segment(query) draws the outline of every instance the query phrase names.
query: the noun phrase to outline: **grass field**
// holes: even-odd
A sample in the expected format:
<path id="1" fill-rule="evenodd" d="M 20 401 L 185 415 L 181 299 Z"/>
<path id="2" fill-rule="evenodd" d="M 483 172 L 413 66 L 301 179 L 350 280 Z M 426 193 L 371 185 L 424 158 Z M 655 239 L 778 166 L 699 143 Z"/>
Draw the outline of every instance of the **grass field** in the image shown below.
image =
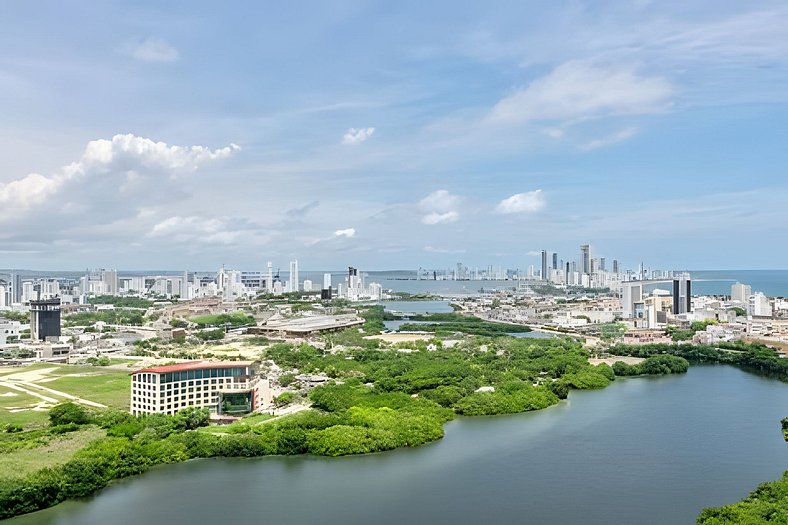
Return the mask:
<path id="1" fill-rule="evenodd" d="M 56 365 L 48 363 L 21 367 L 0 367 L 0 427 L 9 424 L 21 424 L 27 427 L 34 427 L 45 423 L 47 418 L 46 409 L 68 399 L 58 393 L 59 392 L 97 403 L 127 410 L 129 403 L 131 378 L 127 372 L 88 366 Z"/>
<path id="2" fill-rule="evenodd" d="M 92 441 L 105 435 L 104 431 L 95 427 L 87 427 L 80 430 L 61 435 L 46 437 L 47 442 L 42 446 L 31 448 L 22 448 L 8 453 L 0 454 L 0 478 L 21 478 L 28 474 L 46 467 L 51 467 L 65 463 L 80 449 Z M 0 439 L 12 439 L 17 436 L 15 434 L 0 436 Z"/>

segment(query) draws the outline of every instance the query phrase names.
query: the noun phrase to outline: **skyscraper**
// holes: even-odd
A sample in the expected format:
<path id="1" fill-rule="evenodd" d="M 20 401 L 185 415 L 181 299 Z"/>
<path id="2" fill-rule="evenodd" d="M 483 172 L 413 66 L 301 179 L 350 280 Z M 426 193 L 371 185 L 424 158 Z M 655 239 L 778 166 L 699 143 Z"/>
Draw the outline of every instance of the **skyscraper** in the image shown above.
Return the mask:
<path id="1" fill-rule="evenodd" d="M 586 274 L 591 274 L 591 249 L 590 245 L 580 245 L 581 254 L 580 265 L 580 272 Z"/>
<path id="2" fill-rule="evenodd" d="M 273 291 L 273 277 L 272 262 L 268 260 L 267 265 L 267 271 L 266 290 L 270 293 L 274 292 Z"/>
<path id="3" fill-rule="evenodd" d="M 619 272 L 619 261 L 616 259 L 614 259 L 612 265 L 612 272 L 616 274 L 620 273 Z"/>
<path id="4" fill-rule="evenodd" d="M 541 255 L 541 280 L 547 280 L 548 264 L 548 256 L 546 250 L 542 250 Z"/>
<path id="5" fill-rule="evenodd" d="M 299 291 L 299 280 L 298 261 L 299 260 L 295 259 L 290 262 L 290 268 L 288 284 L 288 292 L 295 292 Z"/>
<path id="6" fill-rule="evenodd" d="M 552 268 L 553 270 L 557 270 L 559 269 L 558 260 L 558 253 L 553 251 L 552 256 Z"/>

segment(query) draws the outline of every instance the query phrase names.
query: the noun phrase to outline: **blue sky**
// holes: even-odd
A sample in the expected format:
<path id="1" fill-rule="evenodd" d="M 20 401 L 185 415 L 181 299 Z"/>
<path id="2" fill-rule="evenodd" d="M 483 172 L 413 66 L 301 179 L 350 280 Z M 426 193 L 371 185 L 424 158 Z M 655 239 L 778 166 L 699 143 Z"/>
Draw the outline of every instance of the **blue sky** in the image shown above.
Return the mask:
<path id="1" fill-rule="evenodd" d="M 298 257 L 307 270 L 357 265 L 366 269 L 499 265 L 524 268 L 539 261 L 534 252 L 545 249 L 576 260 L 579 244 L 590 243 L 598 256 L 670 268 L 786 268 L 788 256 L 788 6 L 783 2 L 637 2 L 350 2 L 254 3 L 26 2 L 4 7 L 0 29 L 0 267 L 71 269 L 99 266 L 132 269 L 212 269 L 221 264 L 250 269 Z"/>

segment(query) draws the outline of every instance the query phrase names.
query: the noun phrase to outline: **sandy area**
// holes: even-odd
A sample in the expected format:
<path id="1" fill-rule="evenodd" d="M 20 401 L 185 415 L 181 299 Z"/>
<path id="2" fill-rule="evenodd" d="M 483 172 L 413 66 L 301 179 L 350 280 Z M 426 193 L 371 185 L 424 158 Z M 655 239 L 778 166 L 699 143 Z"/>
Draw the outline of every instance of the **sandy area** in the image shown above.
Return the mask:
<path id="1" fill-rule="evenodd" d="M 627 364 L 638 364 L 644 360 L 644 358 L 635 357 L 627 356 L 610 356 L 612 357 L 600 358 L 589 358 L 588 360 L 590 364 L 594 365 L 598 365 L 604 363 L 611 365 L 618 361 L 621 361 Z"/>

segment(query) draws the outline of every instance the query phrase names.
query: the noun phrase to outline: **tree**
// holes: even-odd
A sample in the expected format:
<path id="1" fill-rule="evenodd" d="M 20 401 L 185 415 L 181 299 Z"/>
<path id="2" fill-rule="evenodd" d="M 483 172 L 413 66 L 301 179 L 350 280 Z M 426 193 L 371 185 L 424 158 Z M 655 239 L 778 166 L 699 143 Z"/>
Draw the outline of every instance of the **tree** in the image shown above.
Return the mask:
<path id="1" fill-rule="evenodd" d="M 53 426 L 69 424 L 75 424 L 80 425 L 90 423 L 90 416 L 87 410 L 83 407 L 75 403 L 67 402 L 54 406 L 49 412 L 49 416 L 50 422 Z"/>
<path id="2" fill-rule="evenodd" d="M 600 337 L 603 341 L 607 342 L 611 342 L 616 340 L 623 336 L 627 329 L 626 325 L 619 323 L 607 323 L 600 326 Z"/>

